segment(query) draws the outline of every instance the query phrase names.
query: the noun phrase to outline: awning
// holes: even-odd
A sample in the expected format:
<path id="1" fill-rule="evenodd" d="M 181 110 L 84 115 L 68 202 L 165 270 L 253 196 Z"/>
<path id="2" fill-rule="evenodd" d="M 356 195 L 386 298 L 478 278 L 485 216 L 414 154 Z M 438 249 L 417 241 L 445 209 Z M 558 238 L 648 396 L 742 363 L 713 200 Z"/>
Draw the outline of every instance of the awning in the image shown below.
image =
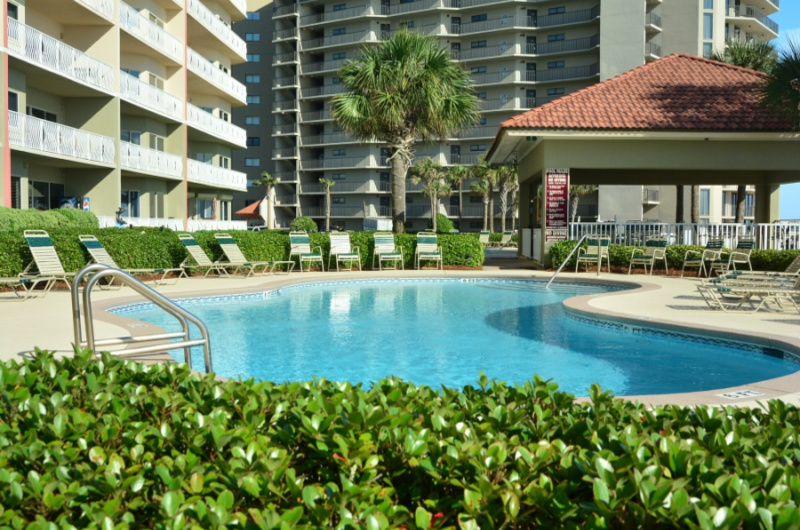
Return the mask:
<path id="1" fill-rule="evenodd" d="M 262 218 L 259 212 L 259 208 L 262 201 L 263 200 L 259 200 L 237 211 L 236 215 L 243 219 L 262 219 Z"/>

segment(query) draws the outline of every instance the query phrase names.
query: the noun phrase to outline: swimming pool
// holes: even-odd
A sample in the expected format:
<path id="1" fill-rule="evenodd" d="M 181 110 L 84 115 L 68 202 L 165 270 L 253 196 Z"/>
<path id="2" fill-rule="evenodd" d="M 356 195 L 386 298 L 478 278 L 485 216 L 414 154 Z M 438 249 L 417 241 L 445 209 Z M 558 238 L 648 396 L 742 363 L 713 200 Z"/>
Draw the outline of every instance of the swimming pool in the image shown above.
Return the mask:
<path id="1" fill-rule="evenodd" d="M 561 302 L 572 296 L 606 292 L 620 287 L 585 284 L 557 284 L 546 290 L 542 282 L 519 280 L 490 280 L 429 279 L 425 280 L 367 280 L 303 284 L 264 293 L 177 301 L 204 321 L 210 330 L 214 369 L 220 376 L 264 379 L 280 382 L 322 378 L 367 384 L 392 375 L 423 385 L 458 387 L 476 383 L 481 370 L 490 378 L 512 383 L 530 380 L 534 373 L 557 382 L 562 389 L 582 396 L 595 381 L 618 395 L 632 395 L 689 392 L 740 385 L 798 372 L 800 365 L 776 351 L 737 342 L 724 342 L 689 335 L 659 332 L 568 316 Z M 170 318 L 148 304 L 138 304 L 113 311 L 172 330 L 179 329 Z M 199 352 L 193 358 L 194 366 L 203 366 Z M 172 354 L 182 361 L 182 351 Z"/>

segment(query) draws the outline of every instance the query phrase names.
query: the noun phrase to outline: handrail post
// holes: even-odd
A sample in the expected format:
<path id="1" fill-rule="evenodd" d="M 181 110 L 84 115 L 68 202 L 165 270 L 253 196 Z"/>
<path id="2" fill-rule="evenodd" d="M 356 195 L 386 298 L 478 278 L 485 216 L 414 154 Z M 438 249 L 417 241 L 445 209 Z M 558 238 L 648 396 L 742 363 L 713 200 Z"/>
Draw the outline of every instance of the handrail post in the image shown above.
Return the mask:
<path id="1" fill-rule="evenodd" d="M 584 234 L 573 249 L 564 260 L 561 265 L 548 282 L 545 287 L 547 289 L 561 271 L 572 256 L 580 247 L 581 243 L 588 237 L 588 234 Z"/>

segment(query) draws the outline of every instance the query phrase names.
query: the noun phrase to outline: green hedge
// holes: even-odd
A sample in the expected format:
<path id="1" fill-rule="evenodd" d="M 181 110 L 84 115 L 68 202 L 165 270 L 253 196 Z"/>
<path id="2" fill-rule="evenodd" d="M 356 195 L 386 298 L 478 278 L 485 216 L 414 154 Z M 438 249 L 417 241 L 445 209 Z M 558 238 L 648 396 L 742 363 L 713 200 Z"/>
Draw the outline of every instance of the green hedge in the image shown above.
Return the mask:
<path id="1" fill-rule="evenodd" d="M 94 234 L 121 268 L 175 268 L 185 259 L 186 253 L 175 232 L 164 228 L 134 228 L 56 229 L 48 231 L 64 267 L 69 271 L 77 271 L 90 261 L 90 257 L 78 240 L 78 234 Z M 272 261 L 288 259 L 290 247 L 288 234 L 283 231 L 230 231 L 248 259 L 255 261 Z M 484 259 L 483 248 L 475 237 L 468 235 L 443 235 L 438 236 L 443 251 L 445 265 L 456 265 L 476 268 L 482 266 Z M 0 231 L 0 276 L 13 276 L 22 271 L 32 258 L 21 231 Z M 371 267 L 374 245 L 372 232 L 351 233 L 351 242 L 361 250 L 363 267 Z M 222 256 L 222 251 L 215 239 L 212 230 L 193 233 L 198 242 L 214 261 Z M 416 235 L 395 235 L 396 244 L 403 248 L 406 268 L 413 267 Z M 322 246 L 327 267 L 330 246 L 328 234 L 310 233 L 311 246 Z"/>
<path id="2" fill-rule="evenodd" d="M 800 250 L 754 250 L 751 255 L 751 261 L 754 270 L 773 271 L 783 271 L 800 252 Z M 686 252 L 690 249 L 702 252 L 704 246 L 670 245 L 667 249 L 667 261 L 670 268 L 681 269 Z M 551 266 L 556 269 L 574 248 L 578 241 L 571 240 L 554 243 L 550 250 Z M 640 247 L 617 245 L 610 245 L 609 250 L 610 263 L 614 265 L 627 267 L 632 253 L 635 248 L 645 249 Z M 574 269 L 576 256 L 574 254 L 566 266 Z M 587 247 L 586 242 L 582 246 Z"/>
<path id="3" fill-rule="evenodd" d="M 19 231 L 29 229 L 41 229 L 45 230 L 60 229 L 72 227 L 86 229 L 99 228 L 99 222 L 94 213 L 76 209 L 57 209 L 42 211 L 31 209 L 22 210 L 4 207 L 0 207 L 0 231 Z"/>
<path id="4" fill-rule="evenodd" d="M 92 361 L 86 351 L 66 360 L 39 351 L 30 359 L 0 365 L 0 527 L 7 528 L 373 528 L 724 528 L 795 529 L 800 522 L 797 500 L 800 489 L 800 415 L 796 407 L 772 400 L 767 409 L 651 407 L 616 400 L 595 386 L 589 403 L 577 404 L 554 383 L 541 380 L 510 386 L 481 378 L 477 387 L 435 390 L 392 379 L 380 380 L 372 388 L 322 381 L 283 384 L 225 381 L 191 373 L 183 364 L 145 366 L 106 356 Z"/>

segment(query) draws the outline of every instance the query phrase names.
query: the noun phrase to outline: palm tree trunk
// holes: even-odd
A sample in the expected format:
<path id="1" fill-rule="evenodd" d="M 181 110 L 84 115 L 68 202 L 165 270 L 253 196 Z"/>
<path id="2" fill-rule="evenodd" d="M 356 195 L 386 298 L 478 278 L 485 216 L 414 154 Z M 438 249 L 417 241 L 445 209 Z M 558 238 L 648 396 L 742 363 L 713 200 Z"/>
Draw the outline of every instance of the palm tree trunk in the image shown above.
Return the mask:
<path id="1" fill-rule="evenodd" d="M 683 185 L 676 185 L 676 223 L 683 223 L 685 220 L 685 210 L 684 206 L 685 200 L 685 189 Z M 682 243 L 684 241 L 682 239 L 684 231 L 679 229 L 679 239 L 678 243 Z"/>
<path id="2" fill-rule="evenodd" d="M 743 224 L 745 219 L 745 207 L 747 192 L 746 185 L 737 185 L 737 196 L 736 209 L 735 222 L 738 224 Z"/>
<path id="3" fill-rule="evenodd" d="M 694 185 L 691 188 L 691 222 L 696 224 L 700 222 L 700 186 Z"/>
<path id="4" fill-rule="evenodd" d="M 431 222 L 434 232 L 438 231 L 437 230 L 437 220 L 436 216 L 437 210 L 437 199 L 434 194 L 430 197 L 431 207 Z"/>
<path id="5" fill-rule="evenodd" d="M 489 202 L 488 197 L 485 196 L 483 200 L 484 206 L 484 228 L 483 226 L 484 231 L 489 229 L 488 226 L 488 216 Z"/>
<path id="6" fill-rule="evenodd" d="M 331 201 L 331 194 L 330 187 L 326 187 L 326 232 L 330 233 L 330 223 Z"/>
<path id="7" fill-rule="evenodd" d="M 500 197 L 501 205 L 501 231 L 505 234 L 506 223 L 507 203 L 508 199 L 507 194 L 508 194 L 507 187 L 503 186 Z"/>
<path id="8" fill-rule="evenodd" d="M 572 198 L 571 205 L 571 218 L 570 222 L 575 224 L 575 220 L 577 215 L 577 209 L 579 204 L 579 200 L 580 198 L 578 194 L 574 193 Z"/>
<path id="9" fill-rule="evenodd" d="M 489 214 L 489 227 L 490 231 L 494 233 L 494 199 L 493 194 L 490 199 Z"/>
<path id="10" fill-rule="evenodd" d="M 391 171 L 392 205 L 393 231 L 399 234 L 406 232 L 404 227 L 406 208 L 406 175 L 408 168 L 405 159 L 397 154 L 398 149 L 390 147 L 390 157 Z"/>
<path id="11" fill-rule="evenodd" d="M 459 181 L 459 230 L 464 231 L 463 218 L 463 182 Z"/>

